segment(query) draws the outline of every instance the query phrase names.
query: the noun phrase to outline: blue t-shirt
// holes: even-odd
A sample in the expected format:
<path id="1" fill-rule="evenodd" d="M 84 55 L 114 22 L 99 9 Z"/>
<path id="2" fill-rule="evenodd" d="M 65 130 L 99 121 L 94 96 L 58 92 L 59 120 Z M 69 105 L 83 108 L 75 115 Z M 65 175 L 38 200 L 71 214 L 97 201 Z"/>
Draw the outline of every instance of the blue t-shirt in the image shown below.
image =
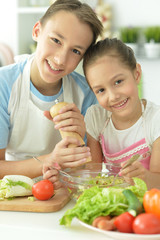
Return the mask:
<path id="1" fill-rule="evenodd" d="M 23 71 L 25 66 L 27 62 L 27 59 L 20 62 L 3 67 L 0 67 L 0 149 L 6 148 L 8 144 L 9 141 L 11 125 L 10 120 L 10 115 L 8 111 L 8 106 L 11 99 L 11 94 L 19 94 L 18 92 L 14 92 L 12 91 L 13 87 L 17 80 L 19 76 L 23 74 Z M 83 102 L 82 107 L 80 110 L 83 115 L 85 115 L 87 108 L 93 104 L 97 104 L 97 100 L 94 94 L 91 90 L 86 81 L 85 77 L 84 77 L 79 74 L 75 72 L 72 72 L 69 76 L 76 82 L 77 86 L 77 91 L 81 90 L 83 94 L 82 93 Z M 40 93 L 34 86 L 30 80 L 30 91 L 34 101 L 39 101 L 39 103 L 42 103 L 44 110 L 49 110 L 50 106 L 52 106 L 52 104 L 59 96 L 63 95 L 63 84 L 58 94 L 51 96 L 46 96 Z"/>

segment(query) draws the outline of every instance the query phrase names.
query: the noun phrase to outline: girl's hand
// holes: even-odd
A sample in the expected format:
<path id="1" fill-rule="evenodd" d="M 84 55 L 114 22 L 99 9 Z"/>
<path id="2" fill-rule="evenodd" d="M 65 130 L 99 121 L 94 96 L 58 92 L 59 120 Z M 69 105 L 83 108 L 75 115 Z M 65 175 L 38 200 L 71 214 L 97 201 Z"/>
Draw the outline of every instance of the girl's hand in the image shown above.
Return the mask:
<path id="1" fill-rule="evenodd" d="M 47 165 L 53 167 L 55 163 L 58 163 L 59 166 L 64 169 L 65 168 L 72 168 L 77 167 L 81 165 L 86 163 L 87 159 L 86 158 L 90 156 L 90 150 L 89 148 L 84 146 L 85 147 L 68 148 L 68 145 L 71 144 L 75 144 L 80 145 L 79 141 L 76 139 L 72 137 L 66 137 L 57 144 L 56 145 L 53 151 L 53 152 L 48 155 L 48 159 L 47 161 L 49 165 Z"/>
<path id="2" fill-rule="evenodd" d="M 137 161 L 133 163 L 121 171 L 121 176 L 123 176 L 126 181 L 131 184 L 133 184 L 133 182 L 132 178 L 135 177 L 139 178 L 145 181 L 146 181 L 146 178 L 148 170 L 144 168 L 142 164 L 140 163 L 142 162 Z M 122 166 L 126 163 L 122 163 L 122 165 L 120 166 Z"/>
<path id="3" fill-rule="evenodd" d="M 44 112 L 44 116 L 51 120 L 55 123 L 55 127 L 56 129 L 60 129 L 63 131 L 77 132 L 82 138 L 84 138 L 86 130 L 85 126 L 84 117 L 76 105 L 72 103 L 65 106 L 60 110 L 60 114 L 55 117 L 52 119 L 52 118 L 49 112 L 47 111 Z"/>

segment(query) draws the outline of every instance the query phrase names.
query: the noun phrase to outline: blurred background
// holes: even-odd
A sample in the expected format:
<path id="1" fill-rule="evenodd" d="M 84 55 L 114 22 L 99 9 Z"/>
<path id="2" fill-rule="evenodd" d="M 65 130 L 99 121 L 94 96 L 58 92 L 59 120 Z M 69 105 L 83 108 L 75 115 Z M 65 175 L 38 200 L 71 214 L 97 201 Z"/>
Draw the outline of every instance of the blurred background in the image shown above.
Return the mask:
<path id="1" fill-rule="evenodd" d="M 119 38 L 134 50 L 137 60 L 141 64 L 143 73 L 139 89 L 139 95 L 160 105 L 160 13 L 159 15 L 160 4 L 160 0 L 87 0 L 89 1 L 80 0 L 91 6 L 97 14 L 104 26 L 104 30 L 102 38 L 109 37 L 115 37 Z M 34 24 L 45 12 L 49 6 L 55 0 L 10 0 L 6 1 L 0 0 L 0 67 L 14 62 L 14 58 L 16 55 L 30 53 L 35 51 L 36 46 L 32 39 L 32 29 Z M 82 74 L 81 62 L 76 70 Z"/>

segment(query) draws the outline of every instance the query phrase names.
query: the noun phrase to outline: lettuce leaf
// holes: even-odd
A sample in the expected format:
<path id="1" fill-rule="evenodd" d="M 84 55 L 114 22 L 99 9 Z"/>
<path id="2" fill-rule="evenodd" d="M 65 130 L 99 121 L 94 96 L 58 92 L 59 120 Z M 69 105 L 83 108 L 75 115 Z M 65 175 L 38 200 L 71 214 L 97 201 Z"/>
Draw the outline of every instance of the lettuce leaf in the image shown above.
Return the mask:
<path id="1" fill-rule="evenodd" d="M 60 220 L 60 225 L 63 225 L 70 226 L 71 223 L 73 218 L 76 217 L 80 220 L 88 224 L 92 224 L 93 221 L 95 217 L 109 215 L 116 216 L 121 214 L 127 210 L 129 206 L 128 202 L 126 198 L 122 193 L 124 189 L 130 189 L 139 199 L 141 201 L 143 200 L 143 196 L 146 191 L 147 191 L 147 187 L 144 181 L 140 179 L 136 178 L 133 178 L 134 182 L 134 186 L 129 186 L 125 188 L 120 187 L 116 187 L 100 188 L 99 186 L 95 186 L 88 189 L 84 190 L 83 194 L 80 196 L 75 205 L 72 209 L 68 209 L 64 215 Z"/>
<path id="2" fill-rule="evenodd" d="M 20 196 L 31 195 L 32 193 L 32 187 L 33 183 L 31 178 L 30 180 L 28 177 L 20 176 L 20 177 L 16 175 L 12 175 L 8 176 L 7 178 L 7 176 L 1 180 L 0 181 L 0 200 L 9 199 L 14 198 L 12 197 Z M 27 183 L 28 178 L 29 180 Z M 23 180 L 24 178 L 24 182 Z"/>

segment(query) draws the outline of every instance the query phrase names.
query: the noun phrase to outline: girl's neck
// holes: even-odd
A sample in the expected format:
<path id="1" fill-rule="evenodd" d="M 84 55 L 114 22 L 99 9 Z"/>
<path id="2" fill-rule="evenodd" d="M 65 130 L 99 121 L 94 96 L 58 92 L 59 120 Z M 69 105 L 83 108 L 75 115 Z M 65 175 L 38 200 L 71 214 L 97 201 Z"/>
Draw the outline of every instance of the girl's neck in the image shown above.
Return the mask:
<path id="1" fill-rule="evenodd" d="M 114 127 L 118 130 L 124 130 L 129 128 L 135 124 L 142 115 L 142 103 L 145 108 L 146 102 L 144 101 L 140 101 L 137 106 L 136 111 L 131 115 L 127 117 L 129 118 L 124 117 L 126 118 L 121 117 L 123 118 L 117 118 L 116 116 L 112 115 L 111 114 L 112 121 L 114 125 Z"/>

